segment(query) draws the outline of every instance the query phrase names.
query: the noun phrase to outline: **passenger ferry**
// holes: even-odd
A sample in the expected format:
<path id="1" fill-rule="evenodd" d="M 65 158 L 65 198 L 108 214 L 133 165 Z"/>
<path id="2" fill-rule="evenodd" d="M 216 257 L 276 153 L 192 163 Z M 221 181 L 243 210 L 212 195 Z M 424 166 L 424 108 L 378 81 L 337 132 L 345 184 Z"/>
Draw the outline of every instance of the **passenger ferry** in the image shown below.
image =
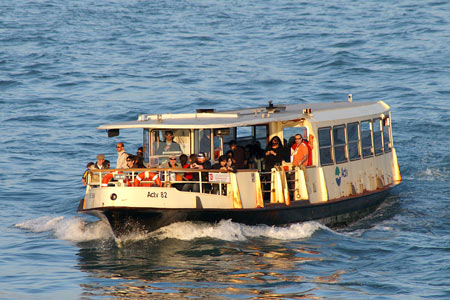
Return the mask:
<path id="1" fill-rule="evenodd" d="M 328 226 L 343 226 L 374 211 L 386 197 L 392 188 L 402 181 L 393 140 L 390 108 L 384 101 L 368 102 L 353 102 L 350 94 L 347 101 L 327 103 L 284 105 L 273 105 L 270 100 L 267 106 L 217 112 L 213 109 L 198 110 L 192 113 L 172 114 L 141 114 L 136 121 L 101 125 L 97 129 L 106 130 L 109 137 L 119 135 L 120 130 L 141 130 L 143 134 L 144 164 L 146 168 L 126 169 L 91 170 L 88 175 L 86 193 L 78 208 L 79 212 L 93 214 L 108 221 L 117 239 L 135 230 L 150 232 L 172 223 L 186 221 L 217 222 L 224 219 L 250 225 L 264 224 L 277 225 L 316 220 Z M 216 169 L 174 168 L 163 168 L 162 164 L 175 155 L 204 153 L 212 163 L 217 162 L 220 156 L 228 152 L 230 141 L 235 140 L 239 146 L 255 145 L 246 149 L 265 148 L 269 140 L 278 135 L 288 154 L 292 138 L 300 133 L 308 143 L 310 164 L 305 167 L 292 166 L 289 153 L 282 163 L 269 169 L 265 168 L 264 153 L 259 157 L 253 153 L 245 153 L 255 158 L 251 168 L 222 172 Z M 161 151 L 166 130 L 173 133 L 173 141 L 179 145 L 176 151 Z M 196 191 L 181 188 L 186 184 L 197 185 Z"/>

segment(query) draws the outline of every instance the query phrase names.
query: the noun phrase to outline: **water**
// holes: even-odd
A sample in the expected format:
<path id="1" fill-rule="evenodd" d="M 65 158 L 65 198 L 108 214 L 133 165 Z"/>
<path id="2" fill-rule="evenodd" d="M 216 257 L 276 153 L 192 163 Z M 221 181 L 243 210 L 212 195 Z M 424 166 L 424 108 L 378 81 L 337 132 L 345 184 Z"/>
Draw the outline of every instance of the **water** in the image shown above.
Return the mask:
<path id="1" fill-rule="evenodd" d="M 3 205 L 0 214 L 0 299 L 166 299 L 170 298 L 251 299 L 450 299 L 450 210 L 448 137 L 450 133 L 450 57 L 447 52 L 450 41 L 450 4 L 446 1 L 340 1 L 327 3 L 299 1 L 122 1 L 0 0 L 0 201 Z M 128 151 L 135 152 L 142 134 L 127 133 L 111 139 L 94 128 L 105 122 L 135 120 L 138 113 L 190 112 L 197 108 L 229 109 L 264 104 L 271 99 L 278 103 L 345 101 L 350 92 L 354 101 L 383 100 L 392 106 L 394 138 L 404 183 L 375 213 L 343 230 L 331 230 L 316 223 L 296 224 L 286 228 L 240 225 L 225 221 L 215 225 L 185 223 L 172 225 L 152 234 L 131 236 L 117 249 L 108 226 L 94 218 L 76 215 L 76 208 L 84 190 L 80 178 L 86 164 L 100 152 L 115 162 L 115 143 L 124 140 Z"/>

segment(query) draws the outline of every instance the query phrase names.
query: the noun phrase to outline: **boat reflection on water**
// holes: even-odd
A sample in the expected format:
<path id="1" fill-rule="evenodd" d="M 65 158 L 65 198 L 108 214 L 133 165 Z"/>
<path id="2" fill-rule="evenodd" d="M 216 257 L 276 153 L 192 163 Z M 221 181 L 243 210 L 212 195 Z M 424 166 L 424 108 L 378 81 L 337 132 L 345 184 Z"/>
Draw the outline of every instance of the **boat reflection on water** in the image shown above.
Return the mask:
<path id="1" fill-rule="evenodd" d="M 320 266 L 328 261 L 321 252 L 321 247 L 311 244 L 307 240 L 287 241 L 258 237 L 240 241 L 227 241 L 210 238 L 200 238 L 192 240 L 183 240 L 171 238 L 160 239 L 156 237 L 125 242 L 121 248 L 116 247 L 113 240 L 79 243 L 79 269 L 98 279 L 82 285 L 83 296 L 91 298 L 114 297 L 132 299 L 147 297 L 153 299 L 171 299 L 195 297 L 214 299 L 226 299 L 232 297 L 313 299 L 322 298 L 314 294 L 322 284 L 337 283 L 344 270 L 338 270 L 332 274 L 323 274 Z M 327 236 L 332 233 L 319 229 L 319 234 Z"/>

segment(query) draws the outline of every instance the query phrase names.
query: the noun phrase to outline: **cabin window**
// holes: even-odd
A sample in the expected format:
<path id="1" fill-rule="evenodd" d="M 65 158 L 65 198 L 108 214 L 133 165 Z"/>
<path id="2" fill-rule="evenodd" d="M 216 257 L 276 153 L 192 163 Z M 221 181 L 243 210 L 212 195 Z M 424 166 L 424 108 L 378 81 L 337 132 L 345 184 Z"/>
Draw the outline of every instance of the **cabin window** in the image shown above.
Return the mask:
<path id="1" fill-rule="evenodd" d="M 382 122 L 383 126 L 382 128 L 383 132 L 384 150 L 385 154 L 386 153 L 391 151 L 390 134 L 390 118 L 385 118 Z"/>
<path id="2" fill-rule="evenodd" d="M 378 155 L 382 154 L 383 152 L 382 137 L 381 124 L 381 120 L 379 119 L 374 119 L 373 122 L 373 134 L 374 146 L 375 154 Z"/>
<path id="3" fill-rule="evenodd" d="M 328 165 L 333 164 L 331 141 L 331 127 L 325 127 L 323 128 L 319 128 L 318 133 L 319 144 L 320 160 L 322 166 L 324 165 Z"/>
<path id="4" fill-rule="evenodd" d="M 345 152 L 345 144 L 346 146 L 345 139 L 345 127 L 344 125 L 340 125 L 338 126 L 334 126 L 333 129 L 333 139 L 335 159 L 336 163 L 340 163 L 348 161 Z"/>
<path id="5" fill-rule="evenodd" d="M 253 133 L 255 140 L 256 143 L 260 145 L 258 146 L 262 149 L 264 149 L 266 147 L 268 134 L 268 130 L 267 125 L 258 125 L 253 127 Z"/>
<path id="6" fill-rule="evenodd" d="M 362 154 L 364 158 L 370 157 L 373 156 L 373 150 L 372 152 L 373 147 L 372 142 L 372 138 L 371 121 L 365 121 L 361 122 L 361 134 L 362 150 Z"/>
<path id="7" fill-rule="evenodd" d="M 211 157 L 211 130 L 209 129 L 196 129 L 194 132 L 194 151 L 195 153 L 204 152 L 206 156 L 210 159 Z"/>
<path id="8" fill-rule="evenodd" d="M 361 158 L 359 150 L 359 124 L 357 123 L 350 123 L 348 124 L 347 125 L 347 129 L 348 149 L 349 159 L 352 160 L 357 160 Z"/>

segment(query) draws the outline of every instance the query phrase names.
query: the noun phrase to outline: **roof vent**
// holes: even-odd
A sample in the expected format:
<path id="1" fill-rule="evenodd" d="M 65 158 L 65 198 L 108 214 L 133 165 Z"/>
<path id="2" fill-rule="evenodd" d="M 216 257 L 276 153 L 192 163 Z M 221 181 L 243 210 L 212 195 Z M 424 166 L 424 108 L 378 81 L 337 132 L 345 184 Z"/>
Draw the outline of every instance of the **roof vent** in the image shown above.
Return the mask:
<path id="1" fill-rule="evenodd" d="M 205 109 L 196 109 L 196 113 L 215 113 L 215 109 L 207 108 Z"/>

